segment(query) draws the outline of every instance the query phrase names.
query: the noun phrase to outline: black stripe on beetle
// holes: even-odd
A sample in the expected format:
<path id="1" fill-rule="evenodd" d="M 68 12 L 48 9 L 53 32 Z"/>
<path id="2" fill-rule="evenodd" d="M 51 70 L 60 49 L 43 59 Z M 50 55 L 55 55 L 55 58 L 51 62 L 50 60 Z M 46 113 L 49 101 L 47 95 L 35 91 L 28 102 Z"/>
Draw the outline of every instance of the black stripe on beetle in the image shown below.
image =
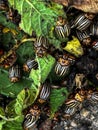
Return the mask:
<path id="1" fill-rule="evenodd" d="M 96 36 L 98 36 L 98 22 L 93 24 L 90 26 L 90 29 L 91 35 Z"/>
<path id="2" fill-rule="evenodd" d="M 50 87 L 50 83 L 49 85 L 46 81 L 42 86 L 39 97 L 39 102 L 41 103 L 42 100 L 42 104 L 44 102 L 49 98 L 51 89 Z"/>
<path id="3" fill-rule="evenodd" d="M 91 101 L 93 103 L 98 103 L 98 92 L 93 92 L 87 95 L 87 99 Z"/>
<path id="4" fill-rule="evenodd" d="M 34 44 L 35 53 L 40 57 L 42 57 L 48 54 L 47 53 L 47 52 L 49 48 L 49 44 L 48 39 L 42 36 L 41 36 L 39 37 L 38 37 Z"/>
<path id="5" fill-rule="evenodd" d="M 84 13 L 82 14 L 79 15 L 79 17 L 78 15 L 74 21 L 72 26 L 70 27 L 72 28 L 76 27 L 77 29 L 81 31 L 85 30 L 89 27 L 92 22 L 93 16 L 91 20 L 88 16 L 87 18 L 88 15 Z"/>
<path id="6" fill-rule="evenodd" d="M 55 31 L 57 38 L 61 40 L 66 39 L 66 37 L 68 37 L 70 33 L 70 26 L 67 24 L 63 25 L 65 26 L 57 26 L 55 27 Z"/>
<path id="7" fill-rule="evenodd" d="M 23 70 L 28 72 L 29 71 L 33 68 L 33 69 L 37 69 L 38 68 L 38 64 L 34 59 L 30 59 L 26 61 L 26 62 L 23 66 Z"/>
<path id="8" fill-rule="evenodd" d="M 58 61 L 55 67 L 55 73 L 60 76 L 62 76 L 66 75 L 69 71 L 69 66 L 62 66 Z"/>
<path id="9" fill-rule="evenodd" d="M 54 34 L 55 32 L 56 37 L 62 41 L 66 39 L 66 36 L 67 38 L 70 34 L 71 29 L 69 24 L 67 20 L 61 17 L 58 17 L 58 19 L 56 25 L 54 29 Z"/>
<path id="10" fill-rule="evenodd" d="M 30 128 L 34 126 L 37 120 L 35 115 L 34 117 L 33 115 L 29 113 L 29 114 L 26 115 L 23 123 L 23 127 L 26 128 Z"/>
<path id="11" fill-rule="evenodd" d="M 79 106 L 80 102 L 74 99 L 69 99 L 71 100 L 66 101 L 65 105 L 68 107 L 72 108 L 75 107 Z"/>
<path id="12" fill-rule="evenodd" d="M 11 82 L 18 82 L 20 80 L 21 76 L 21 71 L 19 66 L 17 64 L 16 66 L 12 66 L 9 70 L 9 77 Z"/>

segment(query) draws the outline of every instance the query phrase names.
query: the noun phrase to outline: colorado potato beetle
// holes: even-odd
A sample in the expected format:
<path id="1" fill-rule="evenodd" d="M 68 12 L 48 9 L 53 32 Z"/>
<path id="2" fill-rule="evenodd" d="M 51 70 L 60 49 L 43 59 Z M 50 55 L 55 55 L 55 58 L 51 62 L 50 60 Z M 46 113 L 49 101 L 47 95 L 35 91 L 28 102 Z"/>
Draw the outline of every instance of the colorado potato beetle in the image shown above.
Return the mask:
<path id="1" fill-rule="evenodd" d="M 23 124 L 25 130 L 26 129 L 27 130 L 29 128 L 34 127 L 35 124 L 37 120 L 36 117 L 31 114 L 27 114 L 25 117 Z"/>
<path id="2" fill-rule="evenodd" d="M 7 20 L 12 22 L 18 25 L 21 19 L 21 17 L 18 13 L 18 11 L 13 9 L 14 8 L 8 8 L 10 9 L 6 12 L 6 16 Z"/>
<path id="3" fill-rule="evenodd" d="M 34 44 L 35 53 L 40 57 L 42 57 L 46 55 L 47 55 L 48 47 L 49 49 L 49 44 L 47 38 L 46 38 L 42 36 L 38 37 Z"/>
<path id="4" fill-rule="evenodd" d="M 50 88 L 50 84 L 46 82 L 42 85 L 41 89 L 38 101 L 41 103 L 43 103 L 49 98 L 51 89 Z"/>
<path id="5" fill-rule="evenodd" d="M 0 10 L 4 10 L 8 11 L 8 4 L 7 6 L 8 2 L 9 1 L 5 0 L 7 1 L 1 0 L 0 1 Z"/>
<path id="6" fill-rule="evenodd" d="M 20 80 L 21 76 L 21 71 L 19 66 L 17 65 L 13 66 L 9 69 L 9 77 L 11 82 L 18 82 Z"/>
<path id="7" fill-rule="evenodd" d="M 82 44 L 87 46 L 90 45 L 91 41 L 91 38 L 89 32 L 87 31 L 86 30 L 81 32 L 82 31 L 77 30 L 76 33 L 76 34 L 78 38 L 81 42 Z"/>
<path id="8" fill-rule="evenodd" d="M 40 114 L 40 107 L 39 109 L 38 105 L 35 104 L 31 109 L 30 107 L 29 113 L 26 114 L 23 122 L 23 126 L 25 130 L 29 130 L 27 129 L 32 128 L 34 127 L 36 123 L 39 118 Z"/>
<path id="9" fill-rule="evenodd" d="M 67 54 L 64 54 L 63 56 L 59 58 L 55 67 L 55 73 L 60 76 L 62 76 L 66 75 L 69 71 L 69 68 L 73 63 L 74 65 L 75 59 L 76 58 Z"/>
<path id="10" fill-rule="evenodd" d="M 98 91 L 95 91 L 89 90 L 87 94 L 87 99 L 91 101 L 93 103 L 98 103 Z"/>
<path id="11" fill-rule="evenodd" d="M 27 63 L 24 63 L 23 68 L 23 70 L 29 72 L 33 67 L 33 69 L 37 69 L 38 68 L 38 64 L 34 59 L 30 59 L 25 62 Z"/>
<path id="12" fill-rule="evenodd" d="M 61 17 L 58 17 L 58 19 L 55 27 L 54 30 L 57 37 L 59 39 L 62 41 L 66 39 L 66 36 L 67 38 L 70 34 L 71 29 L 69 24 L 68 21 Z"/>
<path id="13" fill-rule="evenodd" d="M 77 29 L 81 31 L 85 30 L 89 27 L 92 22 L 92 18 L 93 19 L 95 15 L 90 13 L 83 13 L 78 16 L 76 18 L 73 23 L 71 27 L 72 28 L 76 27 Z"/>
<path id="14" fill-rule="evenodd" d="M 98 36 L 98 22 L 95 23 L 90 26 L 90 31 L 93 36 Z"/>
<path id="15" fill-rule="evenodd" d="M 78 107 L 79 109 L 82 102 L 83 102 L 86 97 L 85 94 L 86 92 L 81 89 L 82 90 L 80 90 L 77 92 L 76 93 L 73 98 L 73 95 L 70 95 L 70 96 L 66 102 L 65 103 L 65 107 L 66 105 L 65 110 L 65 116 L 64 114 L 65 117 L 70 116 L 72 116 L 78 109 Z M 70 97 L 71 97 L 71 98 L 70 99 Z"/>
<path id="16" fill-rule="evenodd" d="M 68 117 L 72 116 L 77 110 L 77 109 L 81 103 L 78 101 L 74 99 L 69 99 L 71 100 L 66 101 L 66 104 L 65 102 L 66 107 L 64 111 L 65 114 L 64 115 L 65 118 Z"/>

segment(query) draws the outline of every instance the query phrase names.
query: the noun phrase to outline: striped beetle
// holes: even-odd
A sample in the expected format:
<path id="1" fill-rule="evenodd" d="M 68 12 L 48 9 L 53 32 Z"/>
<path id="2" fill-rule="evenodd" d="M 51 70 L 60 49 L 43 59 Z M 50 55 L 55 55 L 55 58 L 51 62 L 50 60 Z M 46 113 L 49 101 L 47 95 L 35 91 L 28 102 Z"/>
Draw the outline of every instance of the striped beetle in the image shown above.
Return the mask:
<path id="1" fill-rule="evenodd" d="M 66 107 L 64 111 L 64 117 L 66 118 L 72 116 L 77 110 L 77 109 L 81 103 L 78 101 L 74 99 L 70 99 L 68 102 L 67 100 L 65 104 L 66 106 Z"/>
<path id="2" fill-rule="evenodd" d="M 85 93 L 86 95 L 86 91 L 85 91 L 81 89 L 74 95 L 74 98 L 73 95 L 70 95 L 70 96 L 66 102 L 65 103 L 66 106 L 65 111 L 65 115 L 64 116 L 65 118 L 68 117 L 72 116 L 77 110 L 79 107 L 80 109 L 81 104 L 84 100 L 86 97 Z"/>
<path id="3" fill-rule="evenodd" d="M 29 72 L 33 67 L 33 69 L 37 69 L 38 68 L 38 64 L 34 59 L 31 59 L 27 60 L 25 64 L 23 66 L 23 70 Z"/>
<path id="4" fill-rule="evenodd" d="M 75 60 L 75 57 L 72 56 L 67 54 L 64 54 L 63 56 L 59 58 L 55 67 L 55 73 L 60 76 L 62 76 L 66 75 L 69 71 L 69 67 L 74 64 Z"/>
<path id="5" fill-rule="evenodd" d="M 68 21 L 67 21 L 61 17 L 58 17 L 58 19 L 56 25 L 54 29 L 54 31 L 58 39 L 61 39 L 59 40 L 64 41 L 66 38 L 67 37 L 71 34 L 70 33 L 71 29 L 69 24 Z"/>
<path id="6" fill-rule="evenodd" d="M 98 91 L 89 90 L 87 94 L 87 99 L 91 101 L 93 103 L 98 103 Z"/>
<path id="7" fill-rule="evenodd" d="M 83 13 L 78 16 L 76 18 L 72 24 L 71 28 L 77 27 L 76 28 L 81 31 L 82 31 L 87 29 L 92 22 L 92 18 L 93 19 L 95 15 L 90 13 Z"/>
<path id="8" fill-rule="evenodd" d="M 41 112 L 39 107 L 37 107 L 39 106 L 35 104 L 29 111 L 29 113 L 27 113 L 24 119 L 23 124 L 24 129 L 27 130 L 30 128 L 34 128 L 34 127 L 36 123 L 39 118 Z"/>
<path id="9" fill-rule="evenodd" d="M 49 44 L 47 38 L 46 38 L 42 36 L 38 37 L 34 44 L 35 53 L 40 57 L 42 57 L 46 55 L 47 55 L 48 47 L 49 49 Z"/>
<path id="10" fill-rule="evenodd" d="M 98 36 L 98 22 L 95 23 L 90 26 L 90 31 L 93 36 Z"/>
<path id="11" fill-rule="evenodd" d="M 49 98 L 51 89 L 50 88 L 50 84 L 46 82 L 41 86 L 41 91 L 40 92 L 38 101 L 41 103 L 43 103 Z"/>
<path id="12" fill-rule="evenodd" d="M 87 32 L 89 31 L 83 30 L 85 31 L 81 31 L 77 30 L 76 33 L 76 34 L 78 38 L 82 43 L 82 44 L 87 46 L 90 45 L 91 41 L 91 38 L 89 33 Z"/>
<path id="13" fill-rule="evenodd" d="M 25 117 L 23 124 L 24 125 L 24 129 L 28 130 L 28 128 L 34 127 L 35 124 L 37 120 L 36 117 L 30 114 L 27 114 Z"/>
<path id="14" fill-rule="evenodd" d="M 20 68 L 17 64 L 16 66 L 12 66 L 9 70 L 9 77 L 11 82 L 18 82 L 19 81 L 21 77 L 21 73 Z"/>
<path id="15" fill-rule="evenodd" d="M 8 11 L 8 1 L 6 0 L 7 1 L 3 0 L 0 0 L 0 10 L 3 10 Z"/>

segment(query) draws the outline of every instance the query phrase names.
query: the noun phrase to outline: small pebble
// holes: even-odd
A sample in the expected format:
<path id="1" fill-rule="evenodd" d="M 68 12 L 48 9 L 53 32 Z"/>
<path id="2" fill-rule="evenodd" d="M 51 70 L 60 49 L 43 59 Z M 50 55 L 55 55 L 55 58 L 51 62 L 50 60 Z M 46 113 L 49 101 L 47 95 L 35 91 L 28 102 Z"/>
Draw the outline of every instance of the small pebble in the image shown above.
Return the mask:
<path id="1" fill-rule="evenodd" d="M 81 117 L 85 118 L 91 113 L 89 111 L 83 108 L 80 113 Z"/>
<path id="2" fill-rule="evenodd" d="M 72 127 L 77 127 L 77 125 L 75 121 L 72 121 L 71 124 Z"/>

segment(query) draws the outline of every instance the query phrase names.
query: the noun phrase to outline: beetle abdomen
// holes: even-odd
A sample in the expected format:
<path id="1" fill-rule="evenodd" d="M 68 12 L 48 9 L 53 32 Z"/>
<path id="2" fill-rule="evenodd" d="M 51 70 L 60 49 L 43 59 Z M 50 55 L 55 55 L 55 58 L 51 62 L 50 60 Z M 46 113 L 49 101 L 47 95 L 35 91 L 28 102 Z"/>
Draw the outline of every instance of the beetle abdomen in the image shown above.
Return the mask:
<path id="1" fill-rule="evenodd" d="M 33 67 L 33 69 L 37 69 L 38 65 L 38 64 L 34 59 L 30 59 L 26 61 L 26 62 L 23 66 L 24 71 L 30 71 Z"/>
<path id="2" fill-rule="evenodd" d="M 58 61 L 55 67 L 55 71 L 57 75 L 62 76 L 66 75 L 69 71 L 69 66 L 65 65 L 67 66 L 62 66 Z"/>
<path id="3" fill-rule="evenodd" d="M 24 128 L 29 128 L 34 126 L 37 120 L 36 121 L 36 117 L 31 114 L 27 114 L 25 117 L 23 124 Z"/>
<path id="4" fill-rule="evenodd" d="M 61 40 L 66 39 L 66 37 L 68 37 L 70 33 L 70 26 L 67 24 L 63 25 L 65 26 L 60 26 L 60 25 L 55 27 L 55 32 L 57 36 L 57 38 Z"/>
<path id="5" fill-rule="evenodd" d="M 72 26 L 71 27 L 71 28 L 75 27 L 79 30 L 82 31 L 87 29 L 91 23 L 92 21 L 85 17 L 85 14 L 81 14 L 77 17 L 76 17 L 75 21 L 74 21 Z"/>
<path id="6" fill-rule="evenodd" d="M 17 82 L 21 77 L 21 73 L 20 68 L 17 64 L 16 66 L 12 66 L 9 70 L 9 77 L 12 83 L 13 82 Z"/>
<path id="7" fill-rule="evenodd" d="M 47 100 L 50 94 L 50 85 L 49 87 L 48 83 L 45 83 L 42 87 L 40 94 L 40 99 L 45 100 Z"/>

